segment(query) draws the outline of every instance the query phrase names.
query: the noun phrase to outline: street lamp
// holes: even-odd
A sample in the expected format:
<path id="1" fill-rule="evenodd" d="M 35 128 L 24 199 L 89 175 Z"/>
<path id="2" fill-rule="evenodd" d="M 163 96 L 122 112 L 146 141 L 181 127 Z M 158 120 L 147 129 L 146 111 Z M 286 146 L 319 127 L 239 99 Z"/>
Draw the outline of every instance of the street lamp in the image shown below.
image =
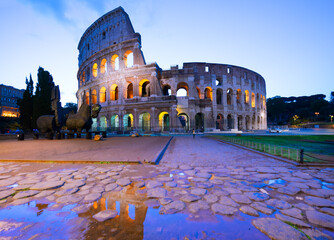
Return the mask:
<path id="1" fill-rule="evenodd" d="M 315 112 L 316 118 L 318 122 L 318 118 L 319 112 Z"/>
<path id="2" fill-rule="evenodd" d="M 331 120 L 332 123 L 333 121 L 333 115 L 329 115 Z"/>

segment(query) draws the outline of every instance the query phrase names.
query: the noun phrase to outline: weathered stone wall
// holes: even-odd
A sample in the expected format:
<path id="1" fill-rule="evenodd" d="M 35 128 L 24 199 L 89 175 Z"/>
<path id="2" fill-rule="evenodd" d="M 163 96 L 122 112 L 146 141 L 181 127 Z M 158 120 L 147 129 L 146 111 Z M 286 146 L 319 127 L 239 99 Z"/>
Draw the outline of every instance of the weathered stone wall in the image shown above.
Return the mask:
<path id="1" fill-rule="evenodd" d="M 184 63 L 183 68 L 173 67 L 169 70 L 162 71 L 157 64 L 146 64 L 141 48 L 141 39 L 139 33 L 135 33 L 129 18 L 122 8 L 118 8 L 101 17 L 89 27 L 83 35 L 78 45 L 79 53 L 78 88 L 77 95 L 79 107 L 84 101 L 90 104 L 99 103 L 102 107 L 96 127 L 107 128 L 112 131 L 136 130 L 141 131 L 188 131 L 193 129 L 210 131 L 216 129 L 222 130 L 235 129 L 243 130 L 258 129 L 265 129 L 267 124 L 265 100 L 266 92 L 265 82 L 261 75 L 245 68 L 223 64 L 197 63 Z M 175 97 L 180 89 L 185 89 L 187 96 Z"/>

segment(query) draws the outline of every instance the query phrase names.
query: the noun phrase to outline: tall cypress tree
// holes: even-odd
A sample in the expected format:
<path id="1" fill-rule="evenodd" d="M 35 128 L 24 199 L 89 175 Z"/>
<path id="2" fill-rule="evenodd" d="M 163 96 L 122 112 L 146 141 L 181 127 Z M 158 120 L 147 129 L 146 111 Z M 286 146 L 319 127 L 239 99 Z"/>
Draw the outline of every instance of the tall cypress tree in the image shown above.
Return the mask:
<path id="1" fill-rule="evenodd" d="M 33 112 L 33 81 L 31 75 L 30 76 L 30 80 L 28 81 L 27 77 L 26 80 L 26 88 L 23 95 L 23 98 L 18 101 L 18 103 L 20 110 L 20 118 L 21 124 L 23 129 L 29 129 L 31 130 L 33 126 L 32 122 Z"/>
<path id="2" fill-rule="evenodd" d="M 39 116 L 44 115 L 50 115 L 52 114 L 51 103 L 51 91 L 54 86 L 53 78 L 48 71 L 46 71 L 41 67 L 39 67 L 37 77 L 38 75 L 38 79 L 37 81 L 35 94 L 33 98 L 33 123 L 35 128 L 36 126 L 36 121 Z"/>

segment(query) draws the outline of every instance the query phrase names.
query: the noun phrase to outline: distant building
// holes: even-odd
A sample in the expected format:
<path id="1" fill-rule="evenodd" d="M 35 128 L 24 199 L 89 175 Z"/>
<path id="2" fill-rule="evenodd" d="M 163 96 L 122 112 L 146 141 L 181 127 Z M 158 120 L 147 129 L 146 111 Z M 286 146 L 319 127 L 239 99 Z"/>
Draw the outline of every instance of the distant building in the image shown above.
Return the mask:
<path id="1" fill-rule="evenodd" d="M 0 84 L 0 116 L 3 117 L 16 117 L 16 118 L 20 116 L 19 107 L 17 103 L 18 99 L 22 99 L 23 97 L 24 90 L 17 89 L 11 86 L 7 86 L 2 84 Z"/>

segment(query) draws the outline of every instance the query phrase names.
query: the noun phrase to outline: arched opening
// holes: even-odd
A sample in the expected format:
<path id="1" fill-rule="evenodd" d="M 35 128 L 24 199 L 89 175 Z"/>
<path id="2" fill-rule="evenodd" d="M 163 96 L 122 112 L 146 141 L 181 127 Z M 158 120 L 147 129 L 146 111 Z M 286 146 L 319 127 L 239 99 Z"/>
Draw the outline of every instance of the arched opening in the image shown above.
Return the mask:
<path id="1" fill-rule="evenodd" d="M 101 116 L 100 119 L 100 131 L 106 131 L 107 129 L 107 120 L 105 116 Z"/>
<path id="2" fill-rule="evenodd" d="M 117 71 L 115 70 L 119 70 L 119 56 L 116 54 L 114 54 L 111 59 L 111 62 L 112 70 Z"/>
<path id="3" fill-rule="evenodd" d="M 127 114 L 123 116 L 123 126 L 125 131 L 129 131 L 132 130 L 133 126 L 133 115 L 130 113 L 131 114 Z"/>
<path id="4" fill-rule="evenodd" d="M 201 88 L 196 87 L 196 88 L 198 95 L 199 100 L 201 98 L 200 89 Z"/>
<path id="5" fill-rule="evenodd" d="M 255 95 L 253 91 L 252 93 L 252 96 L 251 105 L 253 109 L 255 106 Z"/>
<path id="6" fill-rule="evenodd" d="M 85 70 L 84 72 L 83 70 L 82 77 L 82 83 L 85 84 L 86 78 Z"/>
<path id="7" fill-rule="evenodd" d="M 101 62 L 100 70 L 101 74 L 105 74 L 103 73 L 107 72 L 107 60 L 105 59 L 104 58 Z"/>
<path id="8" fill-rule="evenodd" d="M 219 86 L 223 85 L 221 84 L 221 80 L 220 79 L 216 79 L 215 83 L 217 87 L 218 86 Z"/>
<path id="9" fill-rule="evenodd" d="M 91 98 L 92 104 L 97 104 L 97 92 L 94 88 L 92 91 L 92 95 Z"/>
<path id="10" fill-rule="evenodd" d="M 163 131 L 169 131 L 170 129 L 170 123 L 169 116 L 168 112 L 161 112 L 159 115 L 159 126 L 162 132 Z"/>
<path id="11" fill-rule="evenodd" d="M 113 84 L 111 87 L 110 92 L 110 100 L 113 101 L 118 100 L 118 88 L 117 84 Z"/>
<path id="12" fill-rule="evenodd" d="M 132 67 L 133 67 L 133 52 L 130 50 L 129 50 L 125 52 L 124 57 L 124 63 L 125 67 L 129 68 Z"/>
<path id="13" fill-rule="evenodd" d="M 183 82 L 179 82 L 181 83 L 178 83 L 177 88 L 177 92 L 176 96 L 179 97 L 189 96 L 189 88 L 187 84 L 188 83 Z"/>
<path id="14" fill-rule="evenodd" d="M 218 114 L 217 116 L 216 125 L 216 129 L 218 129 L 223 130 L 224 126 L 224 118 L 222 114 Z"/>
<path id="15" fill-rule="evenodd" d="M 222 89 L 218 88 L 220 89 L 217 89 L 216 94 L 216 98 L 217 104 L 222 104 L 222 98 L 223 94 Z"/>
<path id="16" fill-rule="evenodd" d="M 88 106 L 90 104 L 89 97 L 89 93 L 88 90 L 85 94 L 85 102 Z"/>
<path id="17" fill-rule="evenodd" d="M 97 63 L 95 63 L 93 64 L 92 73 L 93 77 L 97 77 L 98 71 L 98 67 Z"/>
<path id="18" fill-rule="evenodd" d="M 260 103 L 259 101 L 260 105 L 261 110 L 263 107 L 263 97 L 261 93 L 260 98 Z"/>
<path id="19" fill-rule="evenodd" d="M 162 91 L 163 89 L 163 95 L 166 96 L 170 96 L 171 94 L 171 87 L 168 85 L 164 85 Z"/>
<path id="20" fill-rule="evenodd" d="M 238 130 L 242 130 L 243 126 L 243 118 L 240 114 L 238 117 Z"/>
<path id="21" fill-rule="evenodd" d="M 256 98 L 256 102 L 258 106 L 260 102 L 259 96 L 259 93 L 257 93 Z"/>
<path id="22" fill-rule="evenodd" d="M 92 131 L 97 131 L 97 118 L 92 118 L 92 123 L 93 121 L 91 128 Z"/>
<path id="23" fill-rule="evenodd" d="M 249 91 L 247 90 L 245 90 L 245 104 L 249 104 Z"/>
<path id="24" fill-rule="evenodd" d="M 241 103 L 242 93 L 240 89 L 237 89 L 237 103 Z"/>
<path id="25" fill-rule="evenodd" d="M 230 89 L 227 89 L 227 105 L 232 105 L 232 96 L 233 94 L 232 89 L 228 88 Z"/>
<path id="26" fill-rule="evenodd" d="M 127 99 L 129 99 L 133 98 L 133 84 L 131 83 L 129 83 L 127 87 Z"/>
<path id="27" fill-rule="evenodd" d="M 204 114 L 202 113 L 197 113 L 195 116 L 195 129 L 197 130 L 201 130 L 199 131 L 204 132 Z"/>
<path id="28" fill-rule="evenodd" d="M 257 120 L 257 129 L 261 128 L 260 127 L 260 117 L 258 115 Z"/>
<path id="29" fill-rule="evenodd" d="M 246 116 L 246 130 L 250 130 L 250 117 L 248 116 Z"/>
<path id="30" fill-rule="evenodd" d="M 100 103 L 102 103 L 106 102 L 106 88 L 104 87 L 103 86 L 100 90 L 100 97 L 99 95 L 100 99 Z"/>
<path id="31" fill-rule="evenodd" d="M 182 126 L 183 127 L 185 131 L 189 131 L 189 118 L 187 114 L 183 113 L 182 113 L 178 115 L 178 117 Z"/>
<path id="32" fill-rule="evenodd" d="M 205 99 L 210 99 L 212 102 L 212 89 L 210 87 L 206 87 L 205 89 L 204 96 L 205 94 Z"/>
<path id="33" fill-rule="evenodd" d="M 149 131 L 151 130 L 150 125 L 150 114 L 146 112 L 139 115 L 139 126 L 140 126 L 142 131 L 145 132 Z"/>
<path id="34" fill-rule="evenodd" d="M 233 119 L 231 115 L 229 114 L 228 113 L 227 120 L 227 127 L 228 129 L 232 129 L 234 128 L 233 124 L 234 126 L 233 122 Z"/>
<path id="35" fill-rule="evenodd" d="M 149 97 L 150 95 L 150 84 L 149 80 L 145 79 L 142 79 L 139 84 L 139 96 L 144 97 Z"/>
<path id="36" fill-rule="evenodd" d="M 263 107 L 266 111 L 266 99 L 264 95 L 263 98 Z"/>
<path id="37" fill-rule="evenodd" d="M 119 116 L 115 114 L 115 115 L 112 116 L 111 119 L 110 123 L 111 131 L 118 131 L 119 129 Z"/>

